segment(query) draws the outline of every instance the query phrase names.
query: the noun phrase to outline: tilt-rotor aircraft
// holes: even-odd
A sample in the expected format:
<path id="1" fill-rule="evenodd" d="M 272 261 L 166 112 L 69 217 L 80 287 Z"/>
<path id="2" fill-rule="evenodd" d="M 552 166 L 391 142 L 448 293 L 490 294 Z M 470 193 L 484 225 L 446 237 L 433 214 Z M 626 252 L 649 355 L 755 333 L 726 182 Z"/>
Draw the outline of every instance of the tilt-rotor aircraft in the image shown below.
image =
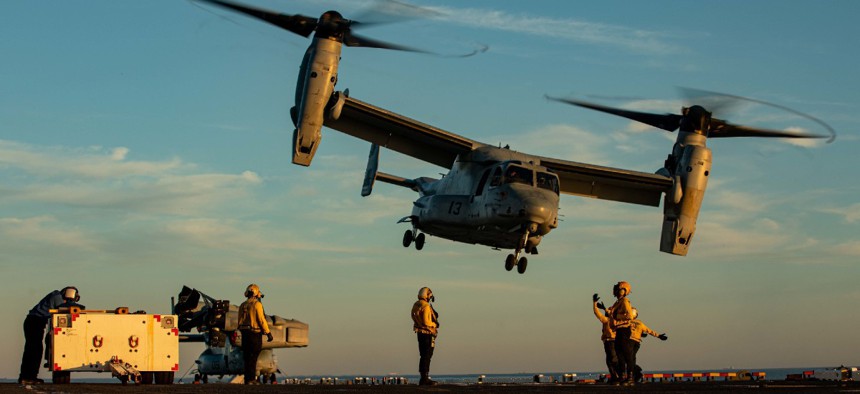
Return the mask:
<path id="1" fill-rule="evenodd" d="M 731 137 L 829 138 L 833 136 L 760 129 L 735 125 L 712 117 L 704 107 L 696 105 L 682 109 L 682 114 L 650 114 L 611 108 L 576 100 L 553 99 L 624 117 L 670 131 L 678 131 L 677 139 L 662 168 L 653 173 L 607 167 L 523 153 L 482 143 L 417 121 L 334 91 L 340 51 L 342 44 L 393 49 L 407 48 L 356 37 L 349 26 L 360 26 L 357 22 L 344 20 L 338 12 L 328 11 L 317 20 L 299 15 L 282 14 L 218 0 L 199 0 L 229 8 L 306 36 L 316 29 L 314 39 L 302 62 L 296 94 L 296 107 L 291 111 L 296 128 L 293 163 L 309 166 L 319 145 L 321 125 L 372 143 L 361 195 L 369 195 L 376 180 L 412 189 L 419 194 L 410 214 L 397 223 L 410 223 L 412 228 L 405 232 L 402 245 L 422 250 L 427 234 L 459 242 L 484 245 L 498 249 L 513 249 L 504 262 L 506 270 L 526 271 L 528 260 L 523 254 L 537 254 L 541 239 L 558 226 L 559 193 L 657 207 L 663 199 L 664 218 L 661 231 L 660 251 L 685 256 L 696 229 L 696 222 L 710 173 L 712 155 L 706 144 L 708 138 Z M 378 171 L 379 146 L 449 169 L 441 179 L 425 177 L 408 179 Z"/>

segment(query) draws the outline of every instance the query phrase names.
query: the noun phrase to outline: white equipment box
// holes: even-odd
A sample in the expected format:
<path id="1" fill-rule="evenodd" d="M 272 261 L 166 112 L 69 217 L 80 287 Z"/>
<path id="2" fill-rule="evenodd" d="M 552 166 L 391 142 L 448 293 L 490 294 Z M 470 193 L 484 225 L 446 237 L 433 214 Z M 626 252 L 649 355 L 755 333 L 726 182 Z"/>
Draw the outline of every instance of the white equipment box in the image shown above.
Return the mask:
<path id="1" fill-rule="evenodd" d="M 129 381 L 140 382 L 143 373 L 144 383 L 151 383 L 154 372 L 157 383 L 167 375 L 172 383 L 173 373 L 179 369 L 179 334 L 176 315 L 138 314 L 112 313 L 80 311 L 79 313 L 57 313 L 52 315 L 51 324 L 51 341 L 49 368 L 54 373 L 55 383 L 68 383 L 68 372 L 110 372 L 124 383 Z"/>

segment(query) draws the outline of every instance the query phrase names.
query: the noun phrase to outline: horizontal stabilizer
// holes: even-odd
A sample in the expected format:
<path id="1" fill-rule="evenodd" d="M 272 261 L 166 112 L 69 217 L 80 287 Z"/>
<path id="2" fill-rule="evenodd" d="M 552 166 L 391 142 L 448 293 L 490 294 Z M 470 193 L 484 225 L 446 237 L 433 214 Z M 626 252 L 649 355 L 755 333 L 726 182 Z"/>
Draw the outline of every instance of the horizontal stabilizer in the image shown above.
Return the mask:
<path id="1" fill-rule="evenodd" d="M 380 181 L 418 191 L 418 183 L 414 180 L 408 179 L 381 172 L 377 172 L 376 177 Z"/>

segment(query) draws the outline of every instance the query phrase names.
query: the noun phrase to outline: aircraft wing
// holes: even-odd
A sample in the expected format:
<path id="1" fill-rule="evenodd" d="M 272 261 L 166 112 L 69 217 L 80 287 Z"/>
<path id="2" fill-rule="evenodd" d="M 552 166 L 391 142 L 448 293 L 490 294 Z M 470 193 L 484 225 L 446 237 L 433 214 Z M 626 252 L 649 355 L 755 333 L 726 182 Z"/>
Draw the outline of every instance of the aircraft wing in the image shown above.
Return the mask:
<path id="1" fill-rule="evenodd" d="M 324 125 L 330 128 L 372 143 L 442 167 L 451 168 L 458 154 L 469 152 L 483 144 L 372 105 L 353 98 L 347 97 L 337 121 L 325 116 Z"/>
<path id="2" fill-rule="evenodd" d="M 642 205 L 659 206 L 662 193 L 672 190 L 673 184 L 672 179 L 661 175 L 614 168 L 550 158 L 538 157 L 541 165 L 555 172 L 559 177 L 561 193 Z"/>

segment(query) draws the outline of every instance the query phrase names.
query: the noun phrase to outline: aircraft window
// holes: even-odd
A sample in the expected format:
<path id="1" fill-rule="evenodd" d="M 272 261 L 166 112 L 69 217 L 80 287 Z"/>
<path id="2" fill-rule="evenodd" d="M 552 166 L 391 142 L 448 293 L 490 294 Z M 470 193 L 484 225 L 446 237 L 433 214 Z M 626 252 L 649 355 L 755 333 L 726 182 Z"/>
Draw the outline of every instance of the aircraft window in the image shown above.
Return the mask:
<path id="1" fill-rule="evenodd" d="M 487 169 L 483 174 L 477 186 L 477 188 L 475 194 L 477 196 L 481 195 L 490 173 L 490 169 Z"/>
<path id="2" fill-rule="evenodd" d="M 501 170 L 500 168 L 496 168 L 493 174 L 492 179 L 490 186 L 499 186 L 501 183 L 502 175 Z"/>
<path id="3" fill-rule="evenodd" d="M 553 174 L 541 172 L 538 172 L 537 177 L 537 187 L 553 191 L 557 194 L 559 194 L 559 184 L 557 176 Z"/>
<path id="4" fill-rule="evenodd" d="M 512 165 L 508 167 L 505 173 L 505 183 L 521 183 L 529 185 L 533 185 L 533 175 L 532 170 L 521 167 Z"/>

